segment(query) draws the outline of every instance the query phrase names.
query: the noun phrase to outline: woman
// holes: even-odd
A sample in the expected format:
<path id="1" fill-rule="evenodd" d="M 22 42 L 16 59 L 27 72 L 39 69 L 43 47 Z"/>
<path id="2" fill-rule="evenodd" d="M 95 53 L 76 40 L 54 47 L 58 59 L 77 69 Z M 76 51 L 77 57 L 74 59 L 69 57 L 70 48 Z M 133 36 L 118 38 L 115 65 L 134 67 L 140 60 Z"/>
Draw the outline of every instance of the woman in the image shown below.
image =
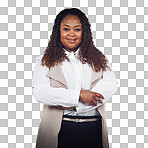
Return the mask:
<path id="1" fill-rule="evenodd" d="M 36 148 L 109 148 L 104 106 L 106 102 L 110 99 L 117 89 L 117 82 L 114 73 L 111 69 L 105 56 L 93 45 L 92 34 L 90 28 L 90 24 L 87 18 L 83 12 L 75 8 L 62 10 L 55 18 L 53 29 L 47 49 L 45 51 L 43 56 L 40 56 L 36 58 L 37 63 L 34 71 L 33 80 L 33 94 L 36 100 L 44 104 L 43 112 L 37 139 Z"/>

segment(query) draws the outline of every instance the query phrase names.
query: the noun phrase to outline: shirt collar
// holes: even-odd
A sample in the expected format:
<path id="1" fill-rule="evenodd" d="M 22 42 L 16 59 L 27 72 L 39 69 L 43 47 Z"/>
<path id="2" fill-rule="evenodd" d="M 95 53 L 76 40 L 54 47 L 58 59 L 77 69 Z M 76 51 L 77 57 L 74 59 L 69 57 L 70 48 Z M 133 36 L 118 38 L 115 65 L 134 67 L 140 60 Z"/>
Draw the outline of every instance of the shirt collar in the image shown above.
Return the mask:
<path id="1" fill-rule="evenodd" d="M 79 48 L 75 51 L 77 52 L 69 52 L 63 48 L 68 58 L 70 55 L 74 55 L 76 58 L 78 56 Z"/>

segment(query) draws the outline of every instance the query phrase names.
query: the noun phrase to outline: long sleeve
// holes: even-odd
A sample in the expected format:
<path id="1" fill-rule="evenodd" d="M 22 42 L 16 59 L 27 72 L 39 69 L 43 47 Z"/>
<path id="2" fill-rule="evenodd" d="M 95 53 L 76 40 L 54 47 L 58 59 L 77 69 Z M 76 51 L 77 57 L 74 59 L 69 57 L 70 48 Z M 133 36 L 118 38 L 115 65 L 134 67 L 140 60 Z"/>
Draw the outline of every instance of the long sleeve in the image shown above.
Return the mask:
<path id="1" fill-rule="evenodd" d="M 97 92 L 104 96 L 103 103 L 106 103 L 113 95 L 117 90 L 117 82 L 116 77 L 113 71 L 111 70 L 106 70 L 108 71 L 103 72 L 103 79 L 100 80 L 94 87 L 91 91 Z"/>
<path id="2" fill-rule="evenodd" d="M 39 102 L 45 104 L 53 106 L 60 106 L 58 105 L 65 107 L 69 107 L 76 106 L 78 105 L 80 90 L 74 89 L 56 88 L 51 87 L 50 84 L 50 79 L 45 75 L 47 74 L 49 69 L 45 66 L 42 66 L 41 63 L 41 56 L 38 56 L 36 59 L 36 65 L 34 70 L 32 83 L 33 93 L 34 98 Z"/>
<path id="3" fill-rule="evenodd" d="M 113 95 L 117 90 L 117 84 L 116 77 L 113 71 L 111 70 L 106 70 L 108 71 L 104 71 L 103 74 L 103 79 L 100 80 L 93 88 L 92 90 L 91 88 L 91 91 L 99 93 L 104 96 L 104 99 L 102 99 L 103 103 L 106 103 Z M 83 113 L 88 112 L 96 108 L 97 108 L 102 105 L 102 104 L 98 102 L 97 105 L 98 106 L 83 106 L 85 107 L 77 110 L 79 114 L 80 113 Z"/>

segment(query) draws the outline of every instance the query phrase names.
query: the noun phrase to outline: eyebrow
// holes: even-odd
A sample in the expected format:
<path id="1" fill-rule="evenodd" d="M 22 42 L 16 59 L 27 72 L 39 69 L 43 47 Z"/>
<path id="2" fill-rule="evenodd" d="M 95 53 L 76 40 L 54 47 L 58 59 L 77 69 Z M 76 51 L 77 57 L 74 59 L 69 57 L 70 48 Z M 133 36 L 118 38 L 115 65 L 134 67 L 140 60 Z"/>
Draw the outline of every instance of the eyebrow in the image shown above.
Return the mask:
<path id="1" fill-rule="evenodd" d="M 66 24 L 62 25 L 65 26 L 70 27 L 70 26 Z M 82 27 L 79 25 L 75 25 L 77 26 L 73 26 L 76 27 Z"/>

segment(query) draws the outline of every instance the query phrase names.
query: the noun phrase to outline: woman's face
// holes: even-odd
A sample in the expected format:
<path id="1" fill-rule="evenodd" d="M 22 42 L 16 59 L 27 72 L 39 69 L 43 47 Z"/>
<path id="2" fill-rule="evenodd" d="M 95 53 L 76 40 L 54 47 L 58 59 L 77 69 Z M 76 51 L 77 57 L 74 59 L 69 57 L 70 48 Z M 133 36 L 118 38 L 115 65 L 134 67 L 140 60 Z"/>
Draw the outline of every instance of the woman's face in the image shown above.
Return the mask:
<path id="1" fill-rule="evenodd" d="M 74 15 L 67 15 L 63 20 L 61 23 L 60 28 L 60 39 L 65 49 L 69 51 L 73 51 L 78 47 L 81 42 L 82 34 L 82 25 L 80 21 L 79 17 L 78 17 Z"/>

